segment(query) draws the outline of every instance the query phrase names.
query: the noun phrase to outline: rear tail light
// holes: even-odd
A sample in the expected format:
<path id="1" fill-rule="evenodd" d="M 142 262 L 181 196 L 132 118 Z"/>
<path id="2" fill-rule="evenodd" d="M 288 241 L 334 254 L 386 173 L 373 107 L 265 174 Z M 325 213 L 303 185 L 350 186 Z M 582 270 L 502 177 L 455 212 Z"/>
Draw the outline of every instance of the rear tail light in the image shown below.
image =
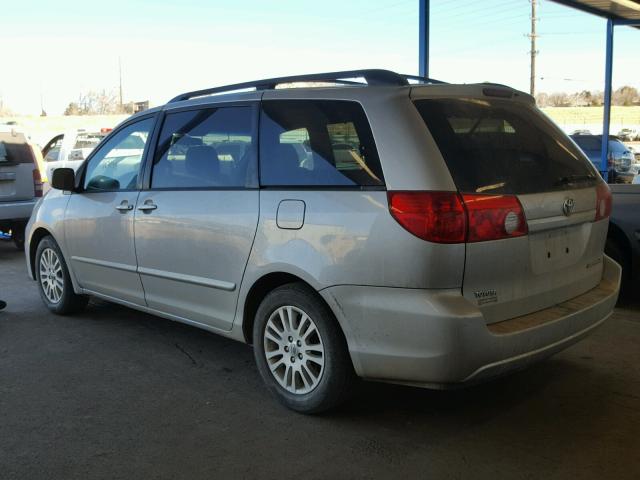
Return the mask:
<path id="1" fill-rule="evenodd" d="M 528 233 L 524 212 L 517 196 L 499 195 L 465 194 L 461 196 L 456 192 L 405 192 L 388 192 L 389 206 L 391 214 L 403 228 L 419 238 L 436 243 L 454 243 L 477 242 L 522 236 Z"/>
<path id="2" fill-rule="evenodd" d="M 403 192 L 388 192 L 389 207 L 392 215 L 402 227 L 414 235 L 422 239 L 438 243 L 464 243 L 466 232 L 466 217 L 460 196 L 455 192 L 421 192 L 405 191 Z"/>
<path id="3" fill-rule="evenodd" d="M 42 197 L 43 195 L 43 183 L 41 178 L 41 174 L 39 169 L 34 169 L 33 172 L 34 197 Z"/>
<path id="4" fill-rule="evenodd" d="M 468 214 L 468 242 L 476 242 L 523 236 L 528 233 L 527 224 L 521 204 L 516 196 L 508 195 L 491 195 L 463 194 L 463 200 Z"/>
<path id="5" fill-rule="evenodd" d="M 596 210 L 595 221 L 601 220 L 610 216 L 612 208 L 612 195 L 610 190 L 607 184 L 601 181 L 596 188 Z"/>

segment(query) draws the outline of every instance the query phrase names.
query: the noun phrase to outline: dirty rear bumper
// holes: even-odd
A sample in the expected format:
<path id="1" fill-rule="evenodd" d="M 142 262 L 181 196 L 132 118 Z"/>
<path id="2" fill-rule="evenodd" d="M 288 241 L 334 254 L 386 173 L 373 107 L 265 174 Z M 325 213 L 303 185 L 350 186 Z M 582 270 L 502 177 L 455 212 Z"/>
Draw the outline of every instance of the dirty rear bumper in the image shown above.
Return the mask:
<path id="1" fill-rule="evenodd" d="M 544 310 L 496 324 L 488 325 L 477 307 L 462 296 L 459 290 L 427 290 L 356 286 L 338 286 L 325 289 L 320 292 L 332 308 L 345 333 L 356 372 L 363 378 L 437 388 L 449 388 L 477 382 L 522 368 L 566 348 L 585 336 L 605 321 L 611 314 L 618 297 L 621 269 L 614 261 L 605 256 L 602 280 L 597 287 L 575 298 Z"/>

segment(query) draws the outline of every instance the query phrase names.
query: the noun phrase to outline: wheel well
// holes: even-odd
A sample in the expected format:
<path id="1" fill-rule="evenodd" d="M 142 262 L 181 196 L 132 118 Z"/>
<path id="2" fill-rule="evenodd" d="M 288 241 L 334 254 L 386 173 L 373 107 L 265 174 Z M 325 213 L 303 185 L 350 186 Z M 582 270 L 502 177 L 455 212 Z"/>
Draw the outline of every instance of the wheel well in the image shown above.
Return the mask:
<path id="1" fill-rule="evenodd" d="M 29 246 L 29 256 L 30 260 L 31 272 L 35 279 L 35 255 L 39 244 L 42 239 L 43 238 L 48 235 L 51 235 L 49 231 L 44 228 L 40 227 L 32 234 L 31 240 Z"/>
<path id="2" fill-rule="evenodd" d="M 607 235 L 607 239 L 611 240 L 617 244 L 621 249 L 626 258 L 630 260 L 631 254 L 631 246 L 627 237 L 623 231 L 616 225 L 610 222 L 609 229 Z"/>
<path id="3" fill-rule="evenodd" d="M 267 294 L 276 288 L 289 283 L 302 283 L 312 288 L 309 284 L 299 277 L 285 272 L 273 272 L 262 277 L 253 284 L 246 297 L 243 314 L 243 334 L 246 342 L 252 344 L 253 327 L 255 316 L 260 304 Z"/>

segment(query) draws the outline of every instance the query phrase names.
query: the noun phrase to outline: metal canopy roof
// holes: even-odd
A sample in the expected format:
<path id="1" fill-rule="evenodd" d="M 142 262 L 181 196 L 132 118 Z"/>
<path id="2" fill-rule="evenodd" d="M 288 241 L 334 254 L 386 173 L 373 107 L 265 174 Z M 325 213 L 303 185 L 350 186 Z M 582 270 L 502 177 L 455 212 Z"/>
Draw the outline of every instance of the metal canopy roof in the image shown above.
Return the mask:
<path id="1" fill-rule="evenodd" d="M 617 24 L 628 24 L 640 29 L 640 1 L 634 0 L 553 0 L 554 2 L 578 9 L 585 12 L 615 20 Z"/>

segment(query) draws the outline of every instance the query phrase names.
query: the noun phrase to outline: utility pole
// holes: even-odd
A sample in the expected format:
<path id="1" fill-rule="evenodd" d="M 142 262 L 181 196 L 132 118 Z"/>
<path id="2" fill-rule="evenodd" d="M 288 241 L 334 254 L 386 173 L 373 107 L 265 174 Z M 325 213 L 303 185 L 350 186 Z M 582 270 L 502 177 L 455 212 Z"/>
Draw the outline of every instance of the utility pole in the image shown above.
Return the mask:
<path id="1" fill-rule="evenodd" d="M 123 110 L 123 100 L 122 79 L 122 71 L 121 58 L 119 55 L 118 59 L 119 67 L 119 103 L 120 111 L 122 114 Z"/>
<path id="2" fill-rule="evenodd" d="M 536 23 L 538 19 L 536 16 L 536 0 L 531 0 L 531 31 L 529 37 L 531 42 L 530 59 L 530 94 L 535 97 L 536 58 L 538 52 L 536 49 L 536 40 L 538 36 L 536 32 Z"/>

